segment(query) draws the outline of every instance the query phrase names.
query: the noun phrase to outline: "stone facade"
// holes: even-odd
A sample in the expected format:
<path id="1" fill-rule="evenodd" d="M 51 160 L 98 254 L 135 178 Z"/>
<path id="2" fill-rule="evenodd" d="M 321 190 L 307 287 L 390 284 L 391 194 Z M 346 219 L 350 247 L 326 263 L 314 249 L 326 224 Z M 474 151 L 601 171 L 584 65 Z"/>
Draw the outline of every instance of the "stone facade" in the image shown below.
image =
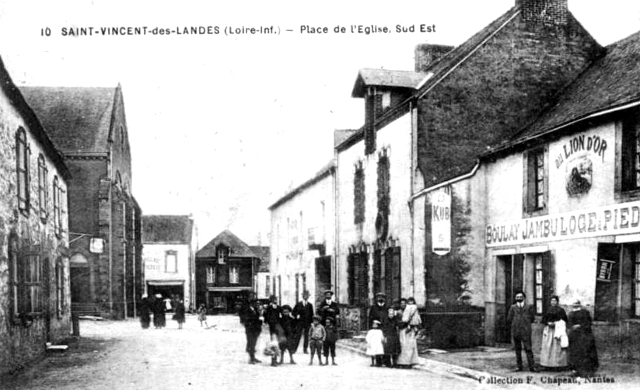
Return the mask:
<path id="1" fill-rule="evenodd" d="M 0 60 L 0 76 L 2 86 L 0 93 L 0 191 L 3 195 L 0 199 L 0 374 L 16 370 L 44 354 L 46 342 L 56 343 L 69 336 L 71 331 L 70 312 L 68 211 L 67 200 L 69 172 L 35 115 L 11 80 Z M 19 180 L 17 153 L 20 148 L 17 135 L 21 131 L 23 135 L 28 169 Z M 19 200 L 19 189 L 25 176 L 29 178 L 26 196 L 28 200 L 24 206 Z"/>
<path id="2" fill-rule="evenodd" d="M 144 290 L 144 271 L 142 263 L 141 210 L 132 193 L 131 157 L 122 91 L 119 85 L 115 88 L 78 88 L 22 87 L 26 98 L 45 125 L 53 141 L 61 152 L 72 174 L 69 189 L 71 250 L 72 298 L 74 310 L 79 313 L 95 314 L 116 318 L 135 316 L 136 306 Z M 103 244 L 100 251 L 90 246 L 100 239 Z"/>

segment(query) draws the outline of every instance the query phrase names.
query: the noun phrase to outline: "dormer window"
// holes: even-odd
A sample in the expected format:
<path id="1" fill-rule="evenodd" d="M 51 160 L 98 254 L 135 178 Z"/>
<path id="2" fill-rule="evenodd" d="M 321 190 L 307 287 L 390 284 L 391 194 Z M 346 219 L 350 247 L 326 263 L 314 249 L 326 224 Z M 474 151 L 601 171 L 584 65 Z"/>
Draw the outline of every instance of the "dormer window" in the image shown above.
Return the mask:
<path id="1" fill-rule="evenodd" d="M 391 105 L 391 92 L 389 91 L 385 91 L 380 94 L 382 95 L 381 102 L 382 109 L 384 110 L 390 107 Z"/>
<path id="2" fill-rule="evenodd" d="M 225 264 L 227 261 L 228 253 L 228 249 L 224 247 L 220 246 L 222 247 L 218 247 L 217 252 L 218 264 Z"/>

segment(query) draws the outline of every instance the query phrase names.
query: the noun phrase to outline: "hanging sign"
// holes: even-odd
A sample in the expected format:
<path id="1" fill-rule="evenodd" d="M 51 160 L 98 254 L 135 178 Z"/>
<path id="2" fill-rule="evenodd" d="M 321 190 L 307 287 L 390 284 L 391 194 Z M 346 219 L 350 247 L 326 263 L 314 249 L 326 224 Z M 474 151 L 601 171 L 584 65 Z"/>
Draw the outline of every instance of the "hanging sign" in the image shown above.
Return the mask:
<path id="1" fill-rule="evenodd" d="M 451 248 L 451 189 L 447 186 L 430 193 L 431 213 L 432 250 L 435 254 L 444 255 L 450 252 Z"/>
<path id="2" fill-rule="evenodd" d="M 612 273 L 613 265 L 617 262 L 611 260 L 599 259 L 598 261 L 597 276 L 597 280 L 600 281 L 610 282 Z"/>
<path id="3" fill-rule="evenodd" d="M 100 238 L 91 238 L 90 241 L 90 252 L 92 253 L 96 253 L 98 254 L 103 253 L 104 247 L 104 240 Z"/>

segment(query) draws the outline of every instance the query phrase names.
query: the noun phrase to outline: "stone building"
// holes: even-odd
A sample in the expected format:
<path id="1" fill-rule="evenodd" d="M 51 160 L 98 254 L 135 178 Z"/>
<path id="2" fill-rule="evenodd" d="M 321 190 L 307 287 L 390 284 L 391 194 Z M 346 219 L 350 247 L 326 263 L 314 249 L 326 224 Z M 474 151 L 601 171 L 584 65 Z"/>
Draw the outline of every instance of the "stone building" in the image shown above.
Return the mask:
<path id="1" fill-rule="evenodd" d="M 292 305 L 302 299 L 302 294 L 305 290 L 310 292 L 311 300 L 317 302 L 323 299 L 325 290 L 335 288 L 335 277 L 333 273 L 335 257 L 335 210 L 334 206 L 335 186 L 335 165 L 333 160 L 309 180 L 290 191 L 270 206 L 271 220 L 271 262 L 270 266 L 271 292 L 276 295 L 281 303 Z"/>
<path id="2" fill-rule="evenodd" d="M 210 313 L 235 313 L 242 301 L 256 294 L 256 277 L 260 264 L 260 258 L 248 245 L 229 230 L 224 230 L 196 253 L 196 305 L 205 304 Z"/>
<path id="3" fill-rule="evenodd" d="M 0 374 L 14 371 L 44 354 L 46 342 L 56 343 L 70 335 L 69 240 L 68 219 L 69 214 L 67 198 L 70 173 L 63 159 L 46 133 L 41 122 L 12 81 L 0 59 L 0 194 L 0 300 Z"/>
<path id="4" fill-rule="evenodd" d="M 375 292 L 382 290 L 395 299 L 412 295 L 427 310 L 447 311 L 449 307 L 473 306 L 495 310 L 496 302 L 490 299 L 485 279 L 484 211 L 487 200 L 485 184 L 474 176 L 478 170 L 478 156 L 507 139 L 538 116 L 546 103 L 601 55 L 602 49 L 571 14 L 565 0 L 516 0 L 515 6 L 457 47 L 423 44 L 416 47 L 414 72 L 364 69 L 359 72 L 352 96 L 365 99 L 365 125 L 336 146 L 337 164 L 337 217 L 338 299 L 352 310 L 370 306 Z M 349 323 L 356 323 L 354 312 L 349 312 Z"/>
<path id="5" fill-rule="evenodd" d="M 160 293 L 164 298 L 183 299 L 186 309 L 195 309 L 195 246 L 194 221 L 189 215 L 145 215 L 142 219 L 143 231 L 142 229 L 144 274 L 144 290 L 150 297 Z"/>
<path id="6" fill-rule="evenodd" d="M 524 290 L 539 315 L 545 311 L 551 295 L 559 295 L 561 305 L 568 306 L 577 298 L 591 311 L 599 353 L 617 358 L 640 357 L 640 158 L 639 150 L 640 122 L 640 89 L 636 83 L 640 78 L 640 32 L 602 49 L 603 53 L 577 78 L 553 99 L 542 114 L 508 141 L 481 156 L 481 167 L 474 176 L 487 187 L 485 225 L 482 231 L 485 246 L 485 277 L 487 309 L 487 341 L 508 341 L 509 335 L 504 316 L 506 306 L 511 302 L 515 291 Z M 536 332 L 539 337 L 543 327 L 538 326 Z"/>
<path id="7" fill-rule="evenodd" d="M 272 293 L 272 290 L 270 268 L 270 246 L 250 246 L 251 250 L 260 258 L 260 264 L 257 272 L 255 278 L 256 298 L 260 300 L 267 300 Z"/>
<path id="8" fill-rule="evenodd" d="M 68 188 L 72 303 L 75 312 L 97 314 L 118 318 L 135 315 L 136 305 L 143 291 L 144 270 L 142 266 L 141 210 L 132 193 L 131 156 L 122 90 L 119 85 L 111 88 L 21 87 L 26 99 L 39 117 L 57 149 L 61 152 L 72 175 Z"/>

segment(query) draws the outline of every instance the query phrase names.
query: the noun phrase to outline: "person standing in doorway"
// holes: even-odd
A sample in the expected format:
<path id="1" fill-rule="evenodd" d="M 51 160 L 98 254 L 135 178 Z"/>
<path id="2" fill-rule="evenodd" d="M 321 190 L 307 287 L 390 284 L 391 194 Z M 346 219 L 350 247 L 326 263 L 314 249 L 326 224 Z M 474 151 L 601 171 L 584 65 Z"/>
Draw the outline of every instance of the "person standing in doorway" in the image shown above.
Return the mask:
<path id="1" fill-rule="evenodd" d="M 535 372 L 539 371 L 535 367 L 531 338 L 532 327 L 531 326 L 535 318 L 534 310 L 533 306 L 529 305 L 525 302 L 526 295 L 522 292 L 518 292 L 515 297 L 516 303 L 511 306 L 508 313 L 507 321 L 510 325 L 511 333 L 515 345 L 515 349 L 517 366 L 517 371 L 523 371 L 523 365 L 521 353 L 523 346 L 527 357 L 527 361 L 530 371 Z"/>
<path id="2" fill-rule="evenodd" d="M 312 303 L 308 301 L 310 295 L 308 291 L 305 290 L 302 295 L 302 300 L 296 304 L 293 310 L 293 314 L 294 318 L 298 321 L 298 332 L 302 335 L 304 339 L 303 344 L 303 353 L 308 354 L 309 336 L 309 329 L 313 321 L 314 310 Z"/>

